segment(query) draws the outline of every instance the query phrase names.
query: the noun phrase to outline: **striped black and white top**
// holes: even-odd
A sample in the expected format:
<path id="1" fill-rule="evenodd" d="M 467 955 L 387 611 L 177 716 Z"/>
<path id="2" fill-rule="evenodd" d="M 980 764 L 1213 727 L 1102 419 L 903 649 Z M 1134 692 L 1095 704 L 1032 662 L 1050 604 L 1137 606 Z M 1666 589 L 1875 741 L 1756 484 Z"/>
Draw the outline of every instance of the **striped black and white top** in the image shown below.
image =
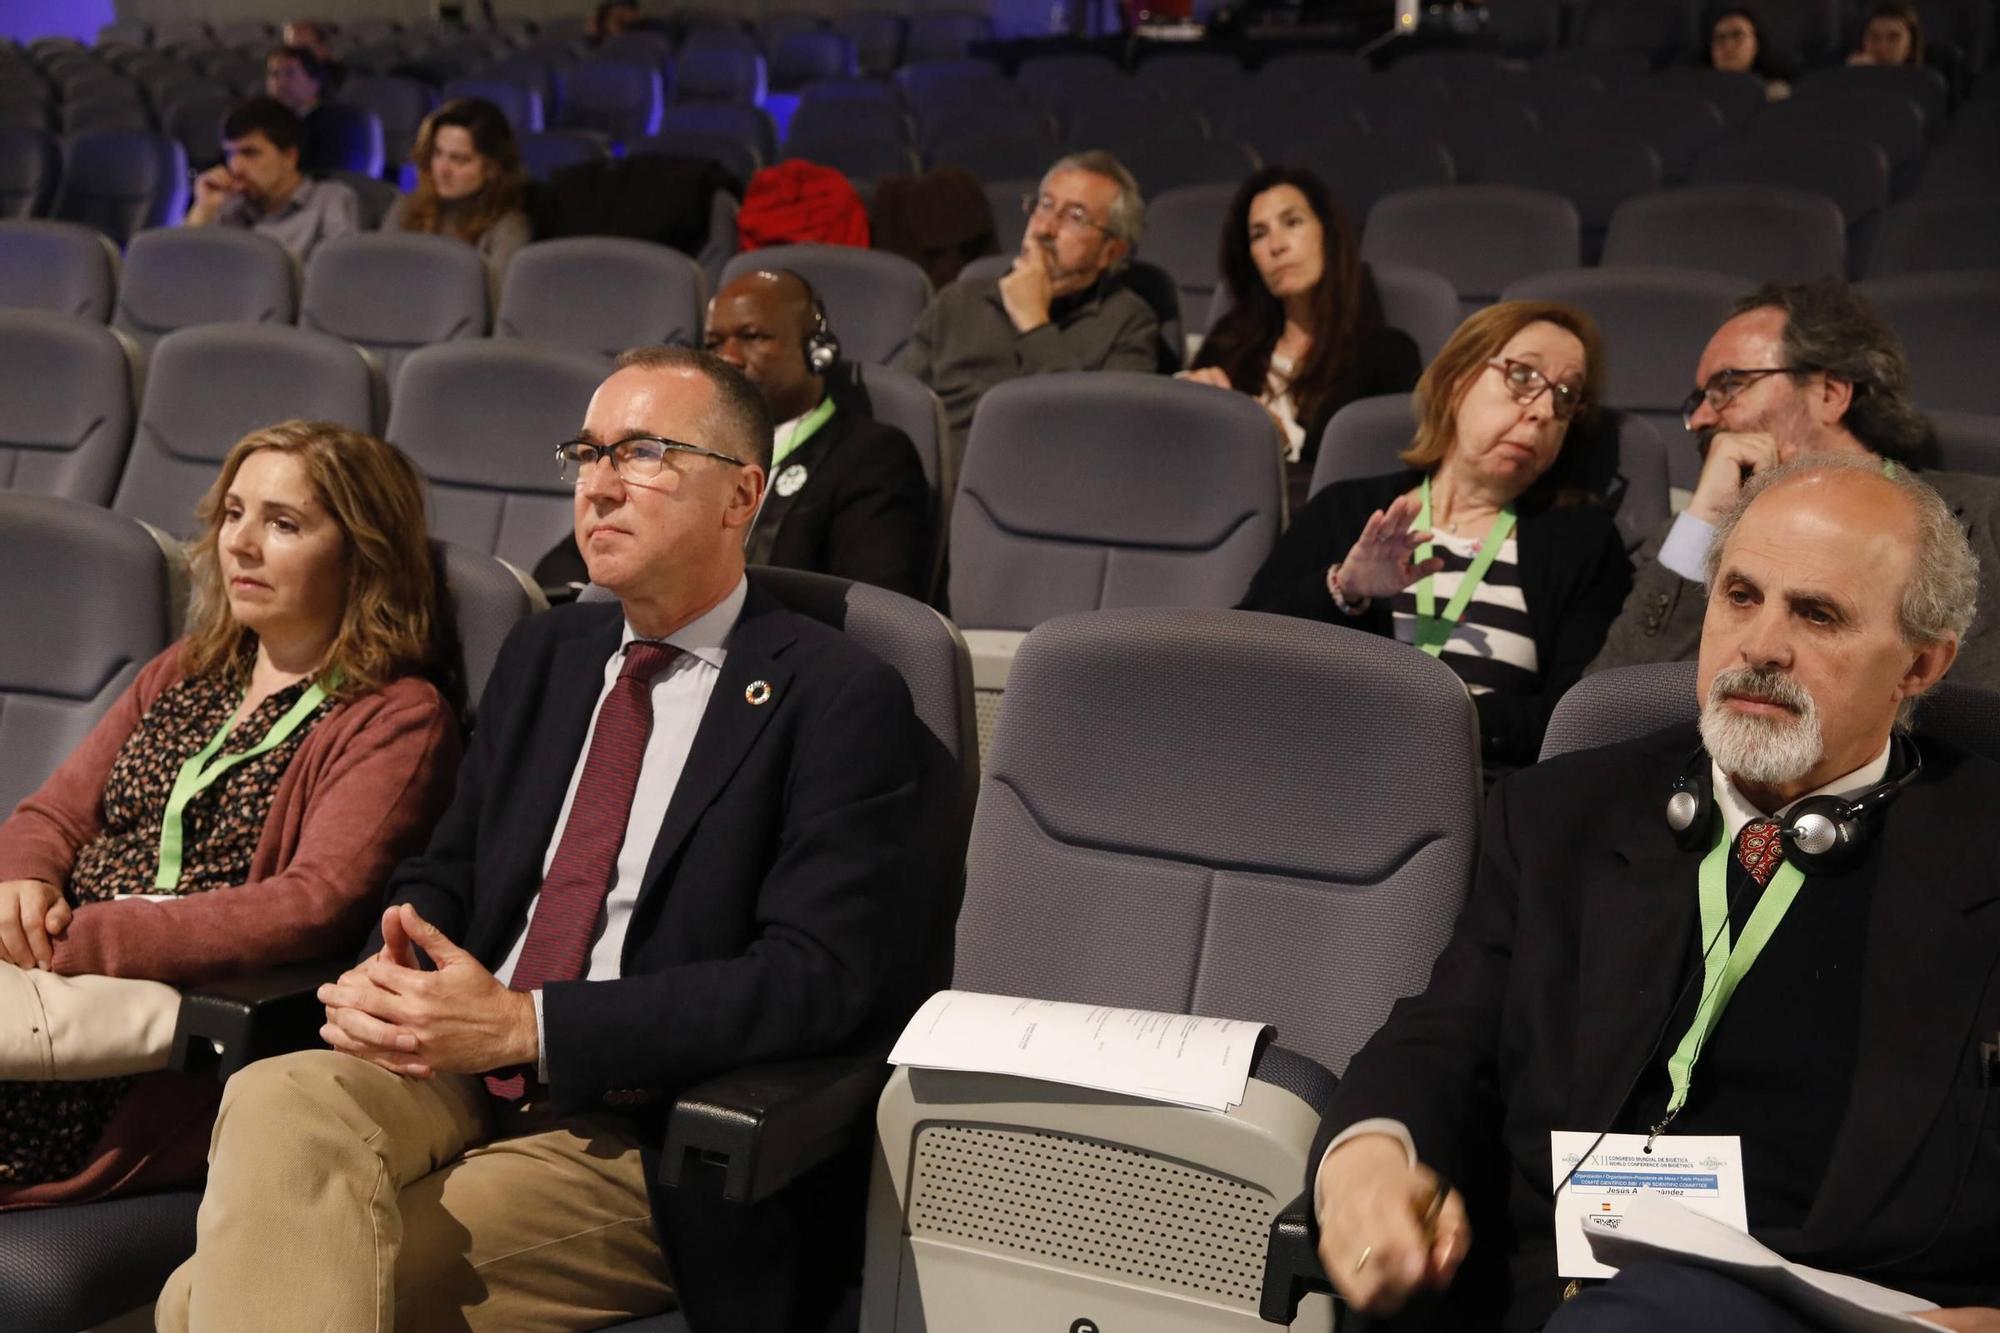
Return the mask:
<path id="1" fill-rule="evenodd" d="M 1519 578 L 1517 542 L 1511 534 L 1502 546 L 1445 643 L 1439 659 L 1461 677 L 1472 695 L 1495 691 L 1531 693 L 1539 686 L 1539 660 Z M 1456 592 L 1481 543 L 1476 539 L 1461 538 L 1440 531 L 1435 534 L 1433 554 L 1443 557 L 1445 565 L 1432 577 L 1436 611 L 1441 614 Z M 1396 596 L 1392 608 L 1396 639 L 1405 643 L 1414 643 L 1417 605 L 1414 585 Z"/>

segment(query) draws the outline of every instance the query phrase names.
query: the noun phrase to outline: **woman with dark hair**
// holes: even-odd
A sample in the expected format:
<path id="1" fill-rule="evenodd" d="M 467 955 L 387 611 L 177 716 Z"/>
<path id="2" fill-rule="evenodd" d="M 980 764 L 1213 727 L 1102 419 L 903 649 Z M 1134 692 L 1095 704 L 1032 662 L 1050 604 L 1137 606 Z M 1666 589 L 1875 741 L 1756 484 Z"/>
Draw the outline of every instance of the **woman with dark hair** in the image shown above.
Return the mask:
<path id="1" fill-rule="evenodd" d="M 1780 101 L 1790 97 L 1791 88 L 1764 41 L 1761 27 L 1752 11 L 1742 7 L 1734 7 L 1718 12 L 1712 23 L 1705 63 L 1720 71 L 1751 74 L 1763 83 L 1767 100 Z"/>
<path id="2" fill-rule="evenodd" d="M 1564 449 L 1573 425 L 1588 425 L 1604 374 L 1599 333 L 1585 312 L 1559 303 L 1512 301 L 1478 312 L 1462 324 L 1424 373 L 1415 391 L 1418 421 L 1414 443 L 1401 456 L 1410 471 L 1331 484 L 1300 511 L 1248 588 L 1242 607 L 1351 626 L 1417 645 L 1461 676 L 1476 704 L 1488 772 L 1534 762 L 1553 705 L 1596 654 L 1630 587 L 1631 567 L 1611 514 L 1581 485 L 1593 451 L 1613 447 L 1598 438 Z"/>
<path id="3" fill-rule="evenodd" d="M 147 665 L 73 753 L 0 827 L 0 1208 L 79 1202 L 199 1179 L 221 1084 L 165 1071 L 182 986 L 309 959 L 352 954 L 365 937 L 389 870 L 421 848 L 452 790 L 460 753 L 457 670 L 426 529 L 423 479 L 400 450 L 332 423 L 292 421 L 252 433 L 233 447 L 200 508 L 201 534 L 187 546 L 193 596 L 186 636 Z"/>
<path id="4" fill-rule="evenodd" d="M 417 189 L 392 204 L 381 226 L 384 231 L 405 230 L 452 236 L 475 246 L 486 263 L 490 293 L 496 307 L 502 276 L 514 253 L 532 238 L 524 203 L 528 179 L 510 123 L 501 108 L 483 98 L 453 98 L 429 114 L 421 124 L 410 158 L 418 173 Z"/>
<path id="5" fill-rule="evenodd" d="M 1872 6 L 1863 29 L 1861 48 L 1847 58 L 1850 65 L 1921 66 L 1924 62 L 1924 39 L 1921 15 L 1915 6 L 1902 0 L 1887 0 Z"/>
<path id="6" fill-rule="evenodd" d="M 1406 334 L 1386 326 L 1379 297 L 1344 216 L 1322 181 L 1308 170 L 1272 165 L 1248 177 L 1234 197 L 1220 242 L 1219 268 L 1234 302 L 1203 343 L 1187 379 L 1252 394 L 1269 409 L 1286 437 L 1286 459 L 1308 475 L 1325 424 L 1340 407 L 1359 397 L 1410 391 L 1422 367 L 1416 346 Z"/>

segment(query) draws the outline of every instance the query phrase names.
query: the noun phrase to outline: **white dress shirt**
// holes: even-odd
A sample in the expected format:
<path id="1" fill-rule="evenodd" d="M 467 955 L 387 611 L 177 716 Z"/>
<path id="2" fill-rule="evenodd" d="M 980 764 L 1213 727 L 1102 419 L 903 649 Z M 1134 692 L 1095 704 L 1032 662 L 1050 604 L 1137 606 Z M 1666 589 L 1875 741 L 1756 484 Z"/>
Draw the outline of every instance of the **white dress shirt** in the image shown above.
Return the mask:
<path id="1" fill-rule="evenodd" d="M 623 946 L 654 846 L 726 656 L 725 643 L 739 618 L 747 596 L 747 581 L 740 578 L 733 591 L 714 607 L 664 639 L 684 654 L 651 683 L 652 723 L 612 884 L 593 935 L 584 980 L 600 980 L 620 977 Z M 639 637 L 627 620 L 618 648 L 605 665 L 601 692 L 568 785 L 559 817 L 545 852 L 542 870 L 545 877 L 562 839 L 593 740 L 599 712 L 623 666 L 625 646 Z M 505 986 L 517 967 L 539 900 L 539 892 L 531 902 L 522 928 L 495 976 Z M 538 1078 L 547 1082 L 547 1055 L 542 1018 L 543 993 L 532 991 L 539 1049 Z"/>

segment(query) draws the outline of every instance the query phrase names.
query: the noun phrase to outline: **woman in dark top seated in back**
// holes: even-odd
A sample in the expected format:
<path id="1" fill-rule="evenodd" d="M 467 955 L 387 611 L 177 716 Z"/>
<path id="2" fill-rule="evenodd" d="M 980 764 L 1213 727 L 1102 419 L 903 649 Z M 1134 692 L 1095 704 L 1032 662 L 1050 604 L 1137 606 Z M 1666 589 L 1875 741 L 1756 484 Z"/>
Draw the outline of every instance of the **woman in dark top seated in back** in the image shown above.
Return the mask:
<path id="1" fill-rule="evenodd" d="M 1373 279 L 1361 261 L 1350 226 L 1319 177 L 1297 168 L 1273 165 L 1250 176 L 1237 191 L 1220 242 L 1219 267 L 1234 302 L 1205 340 L 1185 378 L 1253 395 L 1270 410 L 1284 436 L 1293 497 L 1302 501 L 1324 425 L 1339 408 L 1359 397 L 1410 391 L 1422 367 L 1418 350 L 1406 333 L 1387 327 Z"/>
<path id="2" fill-rule="evenodd" d="M 1417 384 L 1417 438 L 1401 457 L 1413 470 L 1329 485 L 1302 510 L 1253 580 L 1242 607 L 1349 625 L 1420 646 L 1457 672 L 1475 699 L 1488 771 L 1534 762 L 1552 706 L 1597 652 L 1629 589 L 1630 565 L 1609 509 L 1593 502 L 1578 481 L 1591 450 L 1613 447 L 1581 438 L 1564 450 L 1573 427 L 1583 427 L 1603 376 L 1599 334 L 1587 315 L 1571 306 L 1544 302 L 1506 302 L 1473 315 L 1458 329 Z"/>

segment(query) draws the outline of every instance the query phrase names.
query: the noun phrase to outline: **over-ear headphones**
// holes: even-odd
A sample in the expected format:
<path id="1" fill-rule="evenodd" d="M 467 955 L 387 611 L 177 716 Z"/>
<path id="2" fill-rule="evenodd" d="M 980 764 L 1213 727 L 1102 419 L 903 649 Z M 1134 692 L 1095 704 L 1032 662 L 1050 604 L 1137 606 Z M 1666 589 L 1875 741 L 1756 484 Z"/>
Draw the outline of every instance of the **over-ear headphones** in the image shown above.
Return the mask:
<path id="1" fill-rule="evenodd" d="M 810 282 L 801 275 L 795 274 L 806 292 L 812 313 L 813 325 L 805 341 L 804 352 L 806 363 L 814 375 L 824 375 L 834 368 L 840 357 L 840 345 L 829 325 L 824 304 Z"/>
<path id="2" fill-rule="evenodd" d="M 1922 771 L 1922 758 L 1914 741 L 1900 733 L 1891 740 L 1890 776 L 1851 800 L 1827 795 L 1809 797 L 1793 805 L 1780 830 L 1788 859 L 1807 873 L 1842 869 L 1854 863 L 1868 844 L 1878 817 Z M 1671 788 L 1666 805 L 1666 820 L 1683 849 L 1705 848 L 1713 837 L 1714 799 L 1710 784 L 1711 766 L 1706 750 L 1698 748 Z"/>

